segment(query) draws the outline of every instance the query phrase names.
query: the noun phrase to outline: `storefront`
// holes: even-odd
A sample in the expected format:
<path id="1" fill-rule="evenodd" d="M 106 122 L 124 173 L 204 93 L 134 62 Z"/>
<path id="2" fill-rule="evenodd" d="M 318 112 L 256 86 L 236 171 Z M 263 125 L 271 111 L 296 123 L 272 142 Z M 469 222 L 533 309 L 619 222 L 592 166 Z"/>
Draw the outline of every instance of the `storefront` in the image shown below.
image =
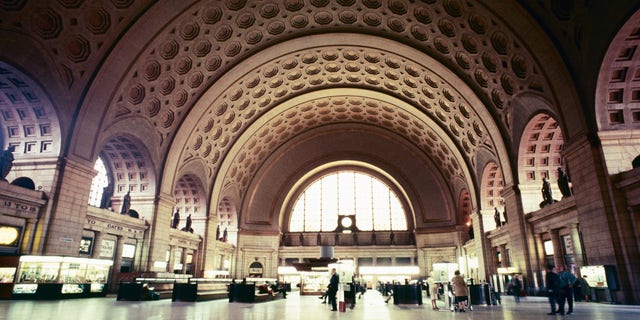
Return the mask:
<path id="1" fill-rule="evenodd" d="M 113 263 L 112 260 L 54 256 L 21 256 L 13 280 L 12 299 L 56 299 L 93 297 L 106 295 L 109 273 Z"/>

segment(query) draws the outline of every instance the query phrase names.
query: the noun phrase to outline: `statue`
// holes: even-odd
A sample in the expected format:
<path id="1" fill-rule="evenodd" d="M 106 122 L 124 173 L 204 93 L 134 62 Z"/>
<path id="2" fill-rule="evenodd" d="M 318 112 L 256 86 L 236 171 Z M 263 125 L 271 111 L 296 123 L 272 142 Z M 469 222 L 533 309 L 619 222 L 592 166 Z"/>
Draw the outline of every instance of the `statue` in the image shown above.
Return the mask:
<path id="1" fill-rule="evenodd" d="M 353 244 L 356 245 L 358 244 L 358 236 L 356 232 L 354 232 L 353 235 Z"/>
<path id="2" fill-rule="evenodd" d="M 299 238 L 299 245 L 302 246 L 304 245 L 304 237 L 302 233 L 300 233 Z"/>
<path id="3" fill-rule="evenodd" d="M 319 232 L 317 235 L 316 241 L 317 245 L 321 245 L 321 235 Z"/>
<path id="4" fill-rule="evenodd" d="M 216 238 L 214 239 L 219 240 L 220 240 L 220 226 L 218 223 L 216 230 Z"/>
<path id="5" fill-rule="evenodd" d="M 572 194 L 569 184 L 570 179 L 569 178 L 565 171 L 560 167 L 558 169 L 558 178 L 557 182 L 563 198 L 571 196 Z"/>
<path id="6" fill-rule="evenodd" d="M 188 232 L 193 233 L 193 230 L 191 226 L 192 224 L 191 214 L 189 214 L 186 219 L 186 224 L 182 231 L 184 231 Z"/>
<path id="7" fill-rule="evenodd" d="M 222 236 L 223 241 L 222 239 L 223 242 L 227 242 L 228 238 L 227 240 L 228 235 L 227 228 L 225 228 L 223 232 L 223 238 Z"/>
<path id="8" fill-rule="evenodd" d="M 177 209 L 173 216 L 171 227 L 172 228 L 177 229 L 180 221 L 179 209 Z"/>
<path id="9" fill-rule="evenodd" d="M 395 245 L 395 233 L 394 235 L 393 230 L 390 234 L 390 241 L 391 245 Z"/>
<path id="10" fill-rule="evenodd" d="M 508 218 L 506 208 L 504 208 L 503 213 L 504 221 L 503 225 L 507 224 L 508 222 Z"/>
<path id="11" fill-rule="evenodd" d="M 373 245 L 376 245 L 376 236 L 374 231 L 371 236 L 371 241 Z"/>
<path id="12" fill-rule="evenodd" d="M 501 227 L 502 225 L 499 211 L 496 206 L 494 212 L 494 219 L 496 227 L 497 228 Z"/>
<path id="13" fill-rule="evenodd" d="M 131 202 L 130 191 L 128 191 L 125 195 L 123 199 L 123 201 L 120 213 L 124 215 L 128 215 L 131 206 Z"/>
<path id="14" fill-rule="evenodd" d="M 106 185 L 103 189 L 102 195 L 100 203 L 100 208 L 105 209 L 111 207 L 111 187 L 109 184 L 107 187 Z"/>
<path id="15" fill-rule="evenodd" d="M 13 153 L 15 150 L 15 145 L 11 145 L 7 147 L 7 148 L 2 154 L 0 157 L 0 180 L 5 181 L 7 181 L 6 178 L 11 169 L 13 165 L 14 157 Z"/>
<path id="16" fill-rule="evenodd" d="M 542 191 L 543 200 L 541 204 L 540 203 L 540 207 L 543 207 L 548 204 L 552 204 L 555 202 L 552 197 L 552 193 L 550 185 L 546 178 L 543 178 L 543 182 Z"/>

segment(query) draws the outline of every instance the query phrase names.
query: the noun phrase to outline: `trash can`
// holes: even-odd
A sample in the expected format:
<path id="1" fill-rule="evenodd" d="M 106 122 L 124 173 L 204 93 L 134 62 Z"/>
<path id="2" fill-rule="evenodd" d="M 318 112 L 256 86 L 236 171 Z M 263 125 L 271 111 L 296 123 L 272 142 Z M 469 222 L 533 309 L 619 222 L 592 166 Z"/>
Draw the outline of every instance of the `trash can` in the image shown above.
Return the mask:
<path id="1" fill-rule="evenodd" d="M 485 305 L 489 304 L 487 300 L 488 296 L 488 286 L 485 284 L 474 284 L 476 285 L 471 285 L 469 286 L 470 302 L 472 305 Z"/>

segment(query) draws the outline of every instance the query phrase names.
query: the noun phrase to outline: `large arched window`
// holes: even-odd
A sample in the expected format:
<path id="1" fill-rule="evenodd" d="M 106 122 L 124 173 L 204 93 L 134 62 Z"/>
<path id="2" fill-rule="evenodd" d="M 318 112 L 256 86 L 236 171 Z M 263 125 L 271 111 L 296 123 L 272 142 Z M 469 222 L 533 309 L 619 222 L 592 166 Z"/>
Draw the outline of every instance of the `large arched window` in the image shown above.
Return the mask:
<path id="1" fill-rule="evenodd" d="M 325 175 L 308 186 L 299 196 L 295 202 L 291 216 L 289 227 L 289 232 L 330 232 L 336 229 L 339 215 L 355 215 L 357 228 L 362 231 L 407 230 L 407 222 L 403 206 L 394 191 L 387 185 L 377 178 L 365 173 L 354 171 L 340 171 Z"/>
<path id="2" fill-rule="evenodd" d="M 93 168 L 97 171 L 97 175 L 93 178 L 90 193 L 89 204 L 96 207 L 100 207 L 104 188 L 108 186 L 109 182 L 107 174 L 107 170 L 102 160 L 99 156 Z"/>

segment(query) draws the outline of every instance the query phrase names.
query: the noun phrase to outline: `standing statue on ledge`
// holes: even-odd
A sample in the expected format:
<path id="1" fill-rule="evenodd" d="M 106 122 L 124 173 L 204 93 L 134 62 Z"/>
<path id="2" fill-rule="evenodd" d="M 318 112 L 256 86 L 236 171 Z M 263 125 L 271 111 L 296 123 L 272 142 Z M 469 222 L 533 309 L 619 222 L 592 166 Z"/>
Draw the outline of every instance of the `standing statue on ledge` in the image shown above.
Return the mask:
<path id="1" fill-rule="evenodd" d="M 223 232 L 222 240 L 223 242 L 227 242 L 228 238 L 227 240 L 228 235 L 227 228 L 225 228 Z"/>
<path id="2" fill-rule="evenodd" d="M 216 230 L 216 240 L 220 240 L 220 226 L 218 223 Z"/>
<path id="3" fill-rule="evenodd" d="M 563 197 L 563 198 L 571 196 L 572 194 L 569 184 L 570 179 L 569 178 L 565 171 L 560 167 L 558 169 L 558 178 L 557 183 Z"/>
<path id="4" fill-rule="evenodd" d="M 131 200 L 130 191 L 128 191 L 125 195 L 123 199 L 123 201 L 120 213 L 124 215 L 128 215 L 130 210 L 131 204 Z"/>
<path id="5" fill-rule="evenodd" d="M 173 216 L 171 227 L 172 228 L 177 229 L 180 221 L 179 209 L 177 209 Z"/>
<path id="6" fill-rule="evenodd" d="M 506 208 L 506 206 L 503 211 L 504 222 L 503 225 L 506 225 L 508 222 L 508 218 Z"/>
<path id="7" fill-rule="evenodd" d="M 14 145 L 10 145 L 2 154 L 0 157 L 0 180 L 5 181 L 7 181 L 6 178 L 11 169 L 13 165 L 14 157 L 13 152 L 15 151 L 15 147 Z"/>
<path id="8" fill-rule="evenodd" d="M 498 228 L 502 226 L 502 225 L 499 211 L 498 211 L 497 207 L 495 207 L 494 218 L 495 224 L 497 229 Z"/>
<path id="9" fill-rule="evenodd" d="M 193 233 L 192 225 L 192 221 L 191 214 L 189 214 L 186 219 L 186 224 L 184 228 L 180 230 L 187 232 Z"/>
<path id="10" fill-rule="evenodd" d="M 111 185 L 110 185 L 103 187 L 103 191 L 100 203 L 100 208 L 105 209 L 111 207 Z"/>
<path id="11" fill-rule="evenodd" d="M 546 178 L 543 178 L 543 185 L 541 190 L 542 192 L 543 200 L 541 204 L 540 203 L 540 207 L 543 207 L 548 204 L 552 204 L 556 201 L 554 200 L 553 200 L 551 188 L 549 183 Z"/>

